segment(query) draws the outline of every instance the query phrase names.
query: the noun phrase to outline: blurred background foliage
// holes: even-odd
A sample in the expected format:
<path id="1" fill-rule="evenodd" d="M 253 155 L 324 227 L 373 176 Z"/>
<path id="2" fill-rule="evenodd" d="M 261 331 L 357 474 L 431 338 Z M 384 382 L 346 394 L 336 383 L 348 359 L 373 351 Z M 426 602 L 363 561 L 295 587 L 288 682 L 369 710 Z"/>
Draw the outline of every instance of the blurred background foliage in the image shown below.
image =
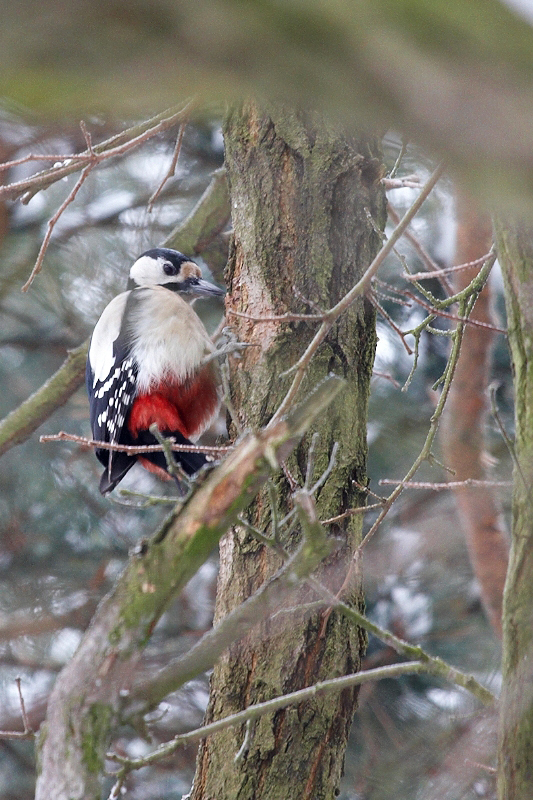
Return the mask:
<path id="1" fill-rule="evenodd" d="M 108 300 L 124 289 L 129 266 L 141 251 L 159 244 L 186 217 L 224 159 L 219 112 L 198 115 L 186 128 L 178 169 L 149 214 L 145 203 L 167 172 L 175 144 L 176 130 L 159 135 L 134 152 L 93 171 L 55 229 L 42 271 L 27 294 L 19 292 L 35 260 L 47 223 L 77 179 L 74 175 L 37 194 L 27 205 L 4 203 L 0 208 L 2 238 L 0 254 L 0 413 L 2 417 L 38 388 L 62 364 L 66 351 L 85 340 Z M 9 451 L 0 461 L 0 730 L 20 728 L 20 707 L 14 678 L 20 674 L 29 719 L 36 728 L 43 718 L 47 693 L 57 673 L 75 649 L 97 603 L 121 569 L 130 548 L 150 533 L 165 513 L 164 505 L 138 510 L 139 499 L 124 495 L 102 498 L 97 489 L 100 469 L 91 451 L 66 443 L 40 444 L 38 434 L 64 431 L 89 436 L 87 396 L 82 388 L 24 444 Z M 453 501 L 448 492 L 406 491 L 366 550 L 364 570 L 368 614 L 379 623 L 497 689 L 500 647 L 484 617 Z M 470 761 L 468 744 L 483 720 L 466 693 L 421 676 L 365 685 L 346 760 L 342 800 L 365 800 L 493 797 L 492 775 L 479 766 L 479 748 Z M 381 478 L 400 479 L 420 451 L 435 404 L 433 385 L 442 372 L 447 357 L 448 339 L 423 333 L 419 364 L 407 391 L 401 391 L 413 364 L 400 339 L 382 316 L 378 320 L 379 341 L 369 418 L 370 489 L 382 495 Z M 214 555 L 160 622 L 142 660 L 142 669 L 152 670 L 189 647 L 210 624 L 216 581 L 216 559 Z M 0 112 L 0 148 L 7 160 L 30 152 L 69 154 L 85 147 L 77 122 L 51 122 L 6 105 Z M 452 183 L 444 179 L 424 206 L 413 227 L 419 240 L 439 264 L 453 263 L 455 224 Z M 193 775 L 195 750 L 191 747 L 157 768 L 144 769 L 130 778 L 128 797 L 173 800 L 188 790 Z M 207 678 L 201 678 L 167 700 L 149 722 L 155 742 L 200 724 L 208 695 Z M 33 744 L 0 740 L 0 799 L 33 797 Z M 500 335 L 495 347 L 493 372 L 502 414 L 511 431 L 511 378 L 506 344 Z M 489 420 L 488 438 L 494 478 L 510 479 L 510 460 L 495 425 Z M 417 306 L 396 303 L 389 289 L 381 301 L 387 312 L 404 331 L 422 320 L 423 311 Z M 409 145 L 398 176 L 417 174 L 423 182 L 434 165 L 418 147 Z M 137 120 L 95 116 L 85 118 L 95 143 Z M 163 495 L 167 489 L 136 467 L 122 484 L 126 489 Z M 140 734 L 124 729 L 118 748 L 131 755 L 142 755 L 150 746 Z M 396 654 L 372 638 L 366 658 L 367 668 L 393 662 Z M 404 288 L 401 260 L 394 256 L 379 275 L 392 286 Z M 389 191 L 389 200 L 400 213 L 408 207 L 416 190 L 405 188 Z M 390 172 L 402 143 L 392 132 L 384 138 L 385 161 Z M 400 247 L 412 272 L 423 269 L 416 252 L 405 240 Z M 444 469 L 425 465 L 419 480 L 444 481 Z M 491 279 L 501 320 L 504 312 L 497 269 Z M 220 317 L 221 307 L 209 307 L 205 322 L 213 329 Z M 30 168 L 24 164 L 3 177 L 7 182 L 26 176 Z M 488 737 L 484 763 L 491 763 L 494 742 Z M 439 790 L 444 775 L 453 782 L 449 794 Z M 503 506 L 508 511 L 508 490 L 501 488 Z"/>

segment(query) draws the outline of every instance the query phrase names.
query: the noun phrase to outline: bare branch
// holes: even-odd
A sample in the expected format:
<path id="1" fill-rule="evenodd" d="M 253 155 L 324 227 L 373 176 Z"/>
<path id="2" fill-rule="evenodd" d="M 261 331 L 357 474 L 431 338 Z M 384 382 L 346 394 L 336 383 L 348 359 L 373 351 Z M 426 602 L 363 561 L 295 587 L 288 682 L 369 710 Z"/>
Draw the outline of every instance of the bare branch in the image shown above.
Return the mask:
<path id="1" fill-rule="evenodd" d="M 213 666 L 218 658 L 232 643 L 236 642 L 259 621 L 263 620 L 292 594 L 302 581 L 312 573 L 331 549 L 325 530 L 315 519 L 309 524 L 306 515 L 302 542 L 294 554 L 290 555 L 275 539 L 264 536 L 245 521 L 240 520 L 259 540 L 275 549 L 287 562 L 252 595 L 226 616 L 195 645 L 185 654 L 136 687 L 131 693 L 131 700 L 125 710 L 126 715 L 137 715 L 156 707 L 169 693 L 178 689 L 186 682 Z M 305 506 L 306 512 L 315 508 L 309 493 L 301 489 L 295 496 L 295 502 L 301 510 Z"/>
<path id="2" fill-rule="evenodd" d="M 405 488 L 420 489 L 429 489 L 435 491 L 441 491 L 449 489 L 460 489 L 464 487 L 477 487 L 481 488 L 494 487 L 512 487 L 512 481 L 501 481 L 487 480 L 467 479 L 459 481 L 451 481 L 442 483 L 436 482 L 397 481 L 390 479 L 381 479 L 379 482 L 380 485 L 401 485 Z"/>
<path id="3" fill-rule="evenodd" d="M 21 711 L 24 728 L 24 733 L 34 733 L 30 725 L 26 711 L 25 705 L 22 693 L 21 684 L 21 678 L 17 677 L 15 680 L 17 687 L 18 692 Z"/>
<path id="4" fill-rule="evenodd" d="M 36 193 L 63 178 L 82 169 L 96 156 L 102 160 L 106 160 L 123 154 L 143 143 L 155 135 L 168 129 L 187 116 L 192 102 L 188 101 L 184 106 L 168 109 L 160 114 L 126 130 L 93 147 L 93 153 L 87 151 L 67 157 L 66 161 L 25 179 L 0 187 L 0 197 L 9 197 L 16 198 L 24 194 L 23 202 L 28 202 Z"/>
<path id="5" fill-rule="evenodd" d="M 245 710 L 228 716 L 197 729 L 177 736 L 170 742 L 160 746 L 151 754 L 139 759 L 127 759 L 115 753 L 108 753 L 107 758 L 123 765 L 117 774 L 117 782 L 124 779 L 125 775 L 132 771 L 158 762 L 175 752 L 178 748 L 204 738 L 226 728 L 242 724 L 291 705 L 303 702 L 321 693 L 342 691 L 343 689 L 370 681 L 396 677 L 407 674 L 417 674 L 429 671 L 426 664 L 418 660 L 399 664 L 389 665 L 316 683 L 311 686 L 250 706 Z"/>
<path id="6" fill-rule="evenodd" d="M 140 446 L 122 445 L 114 443 L 103 442 L 72 434 L 62 431 L 56 434 L 46 435 L 40 436 L 40 442 L 45 443 L 56 441 L 70 441 L 81 444 L 87 447 L 130 453 L 134 455 L 152 452 L 160 452 L 164 451 L 163 445 L 150 445 Z M 234 446 L 224 446 L 220 447 L 196 445 L 192 444 L 187 445 L 171 443 L 169 448 L 175 452 L 194 452 L 215 455 L 222 455 L 234 450 Z"/>
<path id="7" fill-rule="evenodd" d="M 24 728 L 23 732 L 15 731 L 0 731 L 0 740 L 23 740 L 32 739 L 36 736 L 31 726 L 27 714 L 21 688 L 21 678 L 18 677 L 14 679 L 17 686 L 22 719 Z"/>
<path id="8" fill-rule="evenodd" d="M 257 323 L 278 322 L 289 322 L 305 320 L 318 321 L 322 321 L 326 317 L 328 312 L 321 314 L 301 314 L 289 312 L 280 315 L 262 316 L 258 317 L 230 309 L 227 309 L 226 313 L 235 316 L 253 321 Z"/>
<path id="9" fill-rule="evenodd" d="M 409 142 L 408 138 L 402 138 L 402 142 L 400 150 L 393 167 L 388 176 L 387 176 L 389 180 L 394 179 L 400 167 L 404 157 L 406 153 Z M 407 176 L 410 177 L 419 177 L 417 176 Z"/>
<path id="10" fill-rule="evenodd" d="M 307 582 L 322 597 L 327 600 L 331 607 L 337 609 L 348 618 L 368 632 L 372 634 L 391 647 L 401 656 L 419 661 L 425 665 L 427 672 L 460 686 L 470 692 L 485 705 L 493 705 L 495 701 L 494 695 L 473 677 L 460 671 L 441 659 L 430 655 L 419 646 L 408 643 L 387 630 L 382 628 L 370 620 L 355 608 L 340 601 L 338 597 L 325 586 L 314 578 L 310 577 Z"/>
<path id="11" fill-rule="evenodd" d="M 507 330 L 488 323 L 454 314 L 446 312 L 437 306 L 433 306 L 428 303 L 418 296 L 411 292 L 405 290 L 405 295 L 410 298 L 433 315 L 445 318 L 457 322 L 462 322 L 474 327 L 484 328 L 502 334 L 507 335 Z"/>
<path id="12" fill-rule="evenodd" d="M 390 326 L 398 335 L 408 355 L 412 355 L 413 351 L 406 341 L 405 336 L 408 335 L 401 331 L 401 330 L 379 302 L 374 292 L 370 291 L 367 296 L 370 301 Z"/>
<path id="13" fill-rule="evenodd" d="M 167 181 L 174 176 L 181 149 L 186 123 L 185 119 L 181 124 L 179 130 L 170 166 L 166 174 L 160 184 L 149 199 L 147 208 L 148 212 L 152 212 L 154 204 L 160 195 Z"/>
<path id="14" fill-rule="evenodd" d="M 342 513 L 328 519 L 321 520 L 322 525 L 334 524 L 356 514 L 363 514 L 369 511 L 384 507 L 383 506 L 383 502 L 362 506 L 355 508 L 348 509 Z"/>
<path id="15" fill-rule="evenodd" d="M 26 292 L 41 269 L 45 254 L 47 250 L 54 228 L 61 216 L 68 206 L 73 202 L 86 179 L 94 167 L 98 163 L 98 159 L 94 159 L 84 168 L 75 185 L 55 213 L 48 222 L 47 226 L 47 230 L 39 251 L 35 264 L 28 279 L 22 287 L 22 291 Z"/>
<path id="16" fill-rule="evenodd" d="M 401 384 L 388 373 L 386 373 L 377 370 L 373 370 L 373 376 L 384 379 L 392 383 L 395 388 L 399 389 L 401 388 Z"/>
<path id="17" fill-rule="evenodd" d="M 446 400 L 450 390 L 451 383 L 459 355 L 465 321 L 461 319 L 452 335 L 452 348 L 445 371 L 442 377 L 442 390 L 435 410 L 432 416 L 429 430 L 423 447 L 404 478 L 383 502 L 382 510 L 357 549 L 344 582 L 338 594 L 339 598 L 350 584 L 362 551 L 368 542 L 378 529 L 391 507 L 403 490 L 405 484 L 410 482 L 424 461 L 433 459 L 432 449 Z M 459 317 L 466 317 L 470 314 L 478 294 L 482 289 L 489 274 L 495 259 L 495 254 L 484 263 L 478 274 L 469 285 L 455 296 L 459 304 Z M 448 298 L 447 302 L 452 302 L 452 298 Z"/>
<path id="18" fill-rule="evenodd" d="M 433 275 L 439 279 L 444 290 L 447 294 L 451 294 L 453 289 L 445 274 L 445 270 L 440 268 L 414 234 L 407 228 L 403 235 L 410 243 L 426 267 Z M 388 215 L 396 226 L 400 220 L 399 215 L 389 201 L 387 207 Z M 429 273 L 421 273 L 425 275 Z"/>
<path id="19" fill-rule="evenodd" d="M 402 277 L 411 282 L 437 277 L 441 277 L 443 273 L 448 274 L 470 269 L 471 267 L 480 266 L 487 261 L 491 254 L 490 251 L 482 256 L 471 261 L 458 265 L 439 268 L 438 270 L 418 273 L 404 273 Z"/>
<path id="20" fill-rule="evenodd" d="M 410 188 L 421 189 L 421 184 L 420 179 L 416 176 L 409 176 L 411 177 L 399 178 L 383 178 L 382 183 L 386 191 L 401 188 Z"/>

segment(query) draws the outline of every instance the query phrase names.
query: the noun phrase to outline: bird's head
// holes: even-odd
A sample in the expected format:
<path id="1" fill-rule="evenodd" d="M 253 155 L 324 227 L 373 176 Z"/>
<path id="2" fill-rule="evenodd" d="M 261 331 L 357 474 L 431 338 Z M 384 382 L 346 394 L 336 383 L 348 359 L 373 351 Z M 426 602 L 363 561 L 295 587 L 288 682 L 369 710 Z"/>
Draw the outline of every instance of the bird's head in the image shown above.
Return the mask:
<path id="1" fill-rule="evenodd" d="M 143 253 L 135 262 L 131 268 L 129 277 L 128 290 L 143 286 L 161 285 L 170 290 L 189 295 L 191 299 L 195 297 L 222 296 L 225 292 L 217 286 L 202 279 L 200 267 L 188 257 L 177 251 L 165 248 L 154 248 Z"/>

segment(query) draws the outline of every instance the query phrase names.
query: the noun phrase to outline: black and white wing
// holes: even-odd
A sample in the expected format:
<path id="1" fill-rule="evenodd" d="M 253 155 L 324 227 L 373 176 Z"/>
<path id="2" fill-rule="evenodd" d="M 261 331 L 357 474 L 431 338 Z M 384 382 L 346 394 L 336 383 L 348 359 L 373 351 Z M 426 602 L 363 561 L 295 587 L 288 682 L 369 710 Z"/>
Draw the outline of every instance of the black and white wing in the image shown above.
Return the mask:
<path id="1" fill-rule="evenodd" d="M 114 299 L 105 309 L 93 332 L 87 363 L 86 379 L 90 405 L 90 420 L 94 440 L 116 444 L 128 444 L 132 443 L 125 427 L 125 422 L 135 396 L 137 379 L 137 369 L 123 327 L 123 323 L 129 292 L 125 292 Z M 96 449 L 96 456 L 106 468 L 101 483 L 101 492 L 109 491 L 134 464 L 137 459 L 122 452 Z"/>

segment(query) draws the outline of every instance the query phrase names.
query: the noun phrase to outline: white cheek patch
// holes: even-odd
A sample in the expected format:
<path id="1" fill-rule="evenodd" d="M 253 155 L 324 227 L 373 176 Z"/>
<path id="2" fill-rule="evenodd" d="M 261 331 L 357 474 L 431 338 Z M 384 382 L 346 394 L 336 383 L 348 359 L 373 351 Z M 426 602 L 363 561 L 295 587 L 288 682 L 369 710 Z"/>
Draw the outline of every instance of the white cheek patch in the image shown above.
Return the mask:
<path id="1" fill-rule="evenodd" d="M 155 285 L 176 280 L 176 276 L 167 276 L 164 270 L 164 264 L 169 261 L 162 257 L 157 259 L 149 256 L 141 256 L 133 265 L 130 270 L 130 278 L 133 279 L 138 286 Z"/>

